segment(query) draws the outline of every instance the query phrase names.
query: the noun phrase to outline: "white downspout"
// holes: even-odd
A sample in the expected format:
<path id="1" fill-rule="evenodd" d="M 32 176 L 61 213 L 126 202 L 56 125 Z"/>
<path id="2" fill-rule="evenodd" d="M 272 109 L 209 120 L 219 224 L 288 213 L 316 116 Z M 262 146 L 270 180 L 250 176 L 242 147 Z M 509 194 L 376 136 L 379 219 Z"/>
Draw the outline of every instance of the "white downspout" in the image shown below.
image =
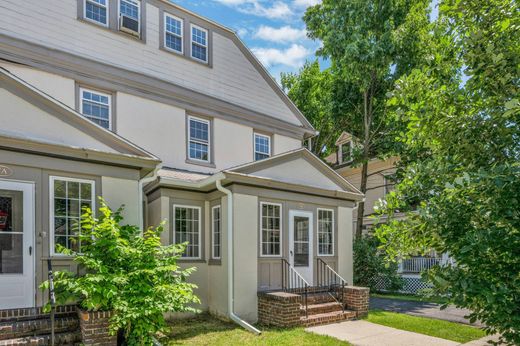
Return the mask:
<path id="1" fill-rule="evenodd" d="M 223 187 L 221 183 L 221 178 L 215 181 L 217 189 L 227 195 L 227 227 L 228 255 L 228 307 L 229 317 L 236 323 L 248 330 L 258 335 L 262 332 L 239 317 L 234 312 L 234 279 L 233 236 L 233 195 L 231 191 Z"/>
<path id="2" fill-rule="evenodd" d="M 144 232 L 144 227 L 145 227 L 144 223 L 143 194 L 143 189 L 145 185 L 153 181 L 157 178 L 157 173 L 160 168 L 158 165 L 154 170 L 152 176 L 146 176 L 138 181 L 138 199 L 139 203 L 138 208 L 138 220 L 139 226 L 142 232 Z"/>

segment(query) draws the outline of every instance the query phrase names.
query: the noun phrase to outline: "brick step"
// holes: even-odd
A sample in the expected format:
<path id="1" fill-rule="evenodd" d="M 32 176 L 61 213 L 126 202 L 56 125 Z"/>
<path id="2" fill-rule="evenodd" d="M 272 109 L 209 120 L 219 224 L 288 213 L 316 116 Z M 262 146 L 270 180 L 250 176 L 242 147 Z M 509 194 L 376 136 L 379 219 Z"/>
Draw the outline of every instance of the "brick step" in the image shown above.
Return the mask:
<path id="1" fill-rule="evenodd" d="M 50 345 L 51 337 L 50 333 L 45 335 L 30 336 L 5 340 L 0 340 L 0 346 L 44 346 Z M 81 334 L 78 332 L 70 332 L 66 333 L 55 333 L 55 345 L 70 346 L 77 345 L 81 345 Z"/>
<path id="2" fill-rule="evenodd" d="M 13 321 L 19 321 L 41 319 L 49 318 L 49 313 L 44 312 L 42 307 L 38 307 L 36 308 L 26 308 L 12 309 L 0 310 L 0 323 L 4 322 Z M 64 306 L 57 306 L 55 309 L 55 314 L 56 318 L 61 317 L 68 317 L 77 316 L 77 310 L 76 306 L 72 305 L 66 305 Z"/>
<path id="3" fill-rule="evenodd" d="M 348 320 L 352 320 L 356 318 L 356 313 L 353 311 L 335 311 L 333 312 L 310 315 L 306 318 L 305 316 L 300 317 L 300 321 L 301 325 L 307 327 L 328 324 L 336 322 Z"/>
<path id="4" fill-rule="evenodd" d="M 313 294 L 308 294 L 307 299 L 307 304 L 309 305 L 320 304 L 336 302 L 336 301 L 333 296 L 329 293 L 317 293 Z M 302 303 L 304 303 L 304 295 L 302 295 Z"/>
<path id="5" fill-rule="evenodd" d="M 51 323 L 50 318 L 47 319 L 41 319 L 18 321 L 9 321 L 0 323 L 0 340 L 4 340 L 24 337 L 29 336 L 51 334 Z M 55 319 L 55 333 L 59 333 L 77 331 L 79 327 L 79 321 L 76 315 L 75 317 L 59 317 Z"/>
<path id="6" fill-rule="evenodd" d="M 307 314 L 310 315 L 314 315 L 324 313 L 339 311 L 343 311 L 341 304 L 337 302 L 328 302 L 330 303 L 312 304 L 308 305 L 307 308 Z M 305 317 L 305 306 L 302 305 L 300 309 L 300 314 Z"/>

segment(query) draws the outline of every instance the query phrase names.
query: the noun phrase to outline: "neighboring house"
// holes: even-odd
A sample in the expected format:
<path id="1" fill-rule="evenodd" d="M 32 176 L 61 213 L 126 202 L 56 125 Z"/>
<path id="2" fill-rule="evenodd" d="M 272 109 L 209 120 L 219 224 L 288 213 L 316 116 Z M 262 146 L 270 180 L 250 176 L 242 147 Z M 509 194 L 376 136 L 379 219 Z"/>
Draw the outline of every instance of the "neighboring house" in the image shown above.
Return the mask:
<path id="1" fill-rule="evenodd" d="M 368 233 L 372 227 L 373 228 L 377 222 L 385 222 L 385 216 L 376 216 L 375 206 L 380 200 L 384 200 L 385 196 L 394 189 L 395 181 L 396 164 L 399 157 L 391 157 L 385 160 L 374 158 L 369 161 L 368 170 L 367 189 L 365 195 L 365 206 L 363 222 L 363 230 Z M 352 152 L 356 146 L 360 145 L 358 141 L 348 132 L 343 132 L 336 142 L 336 152 L 327 157 L 326 161 L 343 177 L 360 189 L 361 183 L 361 165 L 353 165 L 352 157 Z M 446 256 L 437 256 L 433 251 L 430 256 L 414 256 L 400 262 L 398 272 L 404 280 L 404 284 L 403 291 L 415 293 L 417 291 L 428 287 L 421 279 L 421 271 L 431 268 L 434 264 L 444 263 L 450 259 Z M 358 211 L 356 207 L 353 212 L 353 229 L 355 233 L 357 223 L 357 215 Z M 384 289 L 384 283 L 381 283 L 381 288 Z M 398 214 L 397 217 L 405 217 Z"/>
<path id="2" fill-rule="evenodd" d="M 234 313 L 250 322 L 258 321 L 257 292 L 292 288 L 283 265 L 315 287 L 318 273 L 317 263 L 326 263 L 330 275 L 332 269 L 352 284 L 352 210 L 364 196 L 356 188 L 302 146 L 303 142 L 317 133 L 233 31 L 164 0 L 31 0 L 3 1 L 0 7 L 0 143 L 0 207 L 7 221 L 0 231 L 0 309 L 42 306 L 47 298 L 38 287 L 46 278 L 48 258 L 56 269 L 76 271 L 71 258 L 55 252 L 56 243 L 79 251 L 74 223 L 78 220 L 81 206 L 97 207 L 96 195 L 104 197 L 113 209 L 125 204 L 125 222 L 148 227 L 166 221 L 163 243 L 190 243 L 181 261 L 183 266 L 198 268 L 189 280 L 197 284 L 202 309 L 234 318 Z"/>

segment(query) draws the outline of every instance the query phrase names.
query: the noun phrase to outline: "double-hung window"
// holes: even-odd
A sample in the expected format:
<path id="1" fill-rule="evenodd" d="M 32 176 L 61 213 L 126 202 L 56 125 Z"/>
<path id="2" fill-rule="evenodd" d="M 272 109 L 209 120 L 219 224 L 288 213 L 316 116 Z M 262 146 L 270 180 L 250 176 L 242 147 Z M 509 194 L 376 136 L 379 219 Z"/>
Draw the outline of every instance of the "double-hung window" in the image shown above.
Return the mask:
<path id="1" fill-rule="evenodd" d="M 122 30 L 128 30 L 133 33 L 140 34 L 140 0 L 119 0 L 119 6 L 120 28 Z"/>
<path id="2" fill-rule="evenodd" d="M 281 242 L 282 230 L 281 205 L 272 203 L 261 203 L 261 256 L 281 256 Z"/>
<path id="3" fill-rule="evenodd" d="M 208 61 L 208 31 L 198 26 L 191 24 L 191 57 L 197 60 L 207 63 Z"/>
<path id="4" fill-rule="evenodd" d="M 221 257 L 221 206 L 216 206 L 212 208 L 212 259 L 220 259 Z"/>
<path id="5" fill-rule="evenodd" d="M 334 211 L 329 209 L 318 209 L 318 221 L 317 219 L 318 227 L 318 256 L 330 256 L 334 255 Z"/>
<path id="6" fill-rule="evenodd" d="M 111 95 L 91 90 L 80 88 L 80 112 L 84 117 L 101 126 L 107 129 L 111 129 Z"/>
<path id="7" fill-rule="evenodd" d="M 254 153 L 255 157 L 255 161 L 261 160 L 267 158 L 271 156 L 271 138 L 268 136 L 260 134 L 255 133 L 254 136 L 254 146 L 255 148 Z"/>
<path id="8" fill-rule="evenodd" d="M 189 143 L 188 151 L 189 159 L 208 162 L 210 161 L 210 121 L 202 119 L 193 117 L 189 117 L 189 126 L 188 131 L 189 139 Z"/>
<path id="9" fill-rule="evenodd" d="M 108 27 L 108 10 L 109 12 L 108 0 L 84 0 L 84 17 L 88 20 Z"/>
<path id="10" fill-rule="evenodd" d="M 341 163 L 345 163 L 351 161 L 352 159 L 352 142 L 347 142 L 341 145 Z"/>
<path id="11" fill-rule="evenodd" d="M 174 205 L 174 243 L 178 244 L 187 243 L 186 249 L 182 256 L 183 258 L 196 259 L 201 259 L 201 207 L 180 206 Z"/>
<path id="12" fill-rule="evenodd" d="M 164 20 L 164 45 L 166 49 L 182 54 L 183 52 L 183 20 L 174 16 L 165 13 Z"/>
<path id="13" fill-rule="evenodd" d="M 56 254 L 61 247 L 77 252 L 81 252 L 81 245 L 79 239 L 81 228 L 81 218 L 84 208 L 94 209 L 95 181 L 57 177 L 52 176 L 50 179 L 50 224 L 52 248 L 52 253 Z"/>

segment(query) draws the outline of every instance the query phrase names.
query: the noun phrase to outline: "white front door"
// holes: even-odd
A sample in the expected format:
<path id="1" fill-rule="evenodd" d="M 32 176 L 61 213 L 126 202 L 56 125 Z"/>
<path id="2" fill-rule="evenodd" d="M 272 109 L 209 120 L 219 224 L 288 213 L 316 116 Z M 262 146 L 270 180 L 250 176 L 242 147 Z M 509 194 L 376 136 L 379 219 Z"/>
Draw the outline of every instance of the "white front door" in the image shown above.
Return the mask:
<path id="1" fill-rule="evenodd" d="M 291 210 L 289 213 L 289 251 L 290 263 L 301 276 L 311 285 L 313 285 L 313 214 L 309 212 Z"/>
<path id="2" fill-rule="evenodd" d="M 29 183 L 12 182 L 0 180 L 0 309 L 34 307 L 34 247 L 33 243 L 34 235 L 34 185 Z"/>

